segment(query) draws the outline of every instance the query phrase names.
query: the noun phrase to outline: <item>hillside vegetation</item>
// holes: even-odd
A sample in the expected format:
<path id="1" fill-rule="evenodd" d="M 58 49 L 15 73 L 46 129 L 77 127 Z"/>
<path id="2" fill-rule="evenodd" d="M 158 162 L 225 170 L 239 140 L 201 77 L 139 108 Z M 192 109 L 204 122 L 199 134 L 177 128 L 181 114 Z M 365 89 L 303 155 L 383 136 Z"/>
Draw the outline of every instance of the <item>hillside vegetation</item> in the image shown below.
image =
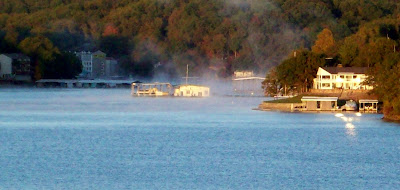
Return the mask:
<path id="1" fill-rule="evenodd" d="M 220 77 L 229 77 L 234 69 L 249 69 L 262 73 L 277 65 L 295 49 L 311 49 L 319 33 L 325 28 L 330 29 L 336 42 L 345 43 L 348 47 L 350 53 L 354 51 L 345 38 L 358 32 L 364 33 L 377 31 L 359 31 L 365 26 L 377 24 L 376 20 L 386 23 L 395 23 L 399 10 L 397 1 L 389 0 L 383 1 L 361 0 L 231 0 L 104 0 L 47 0 L 43 1 L 31 0 L 0 0 L 0 52 L 13 52 L 17 50 L 33 54 L 20 43 L 32 41 L 39 45 L 46 46 L 45 51 L 51 55 L 55 52 L 102 49 L 110 56 L 118 58 L 122 63 L 126 73 L 143 76 L 150 76 L 154 74 L 153 65 L 161 63 L 168 74 L 181 74 L 185 69 L 186 64 L 199 75 L 204 72 L 214 74 Z M 358 62 L 351 54 L 343 58 L 344 64 L 352 64 Z M 35 54 L 41 54 L 39 50 L 35 50 Z M 323 48 L 315 51 L 328 51 Z M 356 37 L 360 44 L 362 39 Z M 394 25 L 395 30 L 399 27 Z"/>

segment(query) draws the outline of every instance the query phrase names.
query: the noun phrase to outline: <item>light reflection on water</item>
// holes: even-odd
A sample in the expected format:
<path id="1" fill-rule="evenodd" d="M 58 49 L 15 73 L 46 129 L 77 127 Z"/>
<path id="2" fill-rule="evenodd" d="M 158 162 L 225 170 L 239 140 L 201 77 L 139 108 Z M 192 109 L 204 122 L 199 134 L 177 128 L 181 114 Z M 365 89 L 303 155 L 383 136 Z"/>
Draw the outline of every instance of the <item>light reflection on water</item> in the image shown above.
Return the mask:
<path id="1" fill-rule="evenodd" d="M 318 114 L 300 113 L 265 112 L 251 110 L 266 98 L 211 97 L 206 99 L 196 98 L 132 98 L 128 89 L 113 89 L 8 89 L 0 91 L 0 189 L 284 189 L 376 189 L 383 188 L 394 189 L 400 186 L 398 164 L 400 141 L 400 129 L 397 124 L 381 122 L 381 115 L 374 114 L 338 113 L 322 113 Z"/>
<path id="2" fill-rule="evenodd" d="M 357 133 L 356 130 L 356 126 L 353 122 L 353 121 L 356 122 L 356 121 L 358 122 L 363 119 L 362 118 L 363 115 L 361 113 L 357 112 L 353 114 L 357 117 L 352 117 L 353 113 L 345 114 L 347 115 L 346 117 L 343 113 L 339 113 L 335 114 L 335 117 L 341 118 L 343 122 L 344 120 L 346 130 L 346 134 L 347 134 L 352 137 L 356 137 Z"/>

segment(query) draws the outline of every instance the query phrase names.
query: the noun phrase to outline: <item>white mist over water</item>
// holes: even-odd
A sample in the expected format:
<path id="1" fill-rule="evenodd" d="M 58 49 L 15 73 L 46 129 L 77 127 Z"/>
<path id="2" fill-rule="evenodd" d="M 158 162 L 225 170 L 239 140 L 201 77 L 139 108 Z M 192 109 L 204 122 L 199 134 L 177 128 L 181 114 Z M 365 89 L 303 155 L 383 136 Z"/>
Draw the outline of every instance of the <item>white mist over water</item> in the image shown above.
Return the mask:
<path id="1" fill-rule="evenodd" d="M 332 188 L 345 189 L 396 189 L 400 184 L 399 178 L 400 136 L 400 129 L 397 124 L 381 122 L 382 115 L 346 113 L 335 117 L 335 113 L 323 113 L 319 114 L 299 113 L 263 112 L 251 110 L 267 98 L 220 97 L 216 96 L 208 98 L 144 98 L 130 97 L 130 89 L 1 89 L 0 94 L 0 189 L 181 189 L 328 189 Z"/>

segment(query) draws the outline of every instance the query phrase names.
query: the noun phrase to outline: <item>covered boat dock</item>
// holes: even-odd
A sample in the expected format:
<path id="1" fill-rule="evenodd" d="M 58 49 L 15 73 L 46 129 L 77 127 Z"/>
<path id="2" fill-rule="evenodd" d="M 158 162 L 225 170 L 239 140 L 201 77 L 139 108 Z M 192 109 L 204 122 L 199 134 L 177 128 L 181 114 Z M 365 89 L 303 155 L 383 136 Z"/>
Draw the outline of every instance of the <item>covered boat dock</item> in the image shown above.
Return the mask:
<path id="1" fill-rule="evenodd" d="M 359 111 L 370 111 L 377 112 L 378 110 L 378 105 L 379 101 L 377 100 L 361 99 L 359 101 Z"/>

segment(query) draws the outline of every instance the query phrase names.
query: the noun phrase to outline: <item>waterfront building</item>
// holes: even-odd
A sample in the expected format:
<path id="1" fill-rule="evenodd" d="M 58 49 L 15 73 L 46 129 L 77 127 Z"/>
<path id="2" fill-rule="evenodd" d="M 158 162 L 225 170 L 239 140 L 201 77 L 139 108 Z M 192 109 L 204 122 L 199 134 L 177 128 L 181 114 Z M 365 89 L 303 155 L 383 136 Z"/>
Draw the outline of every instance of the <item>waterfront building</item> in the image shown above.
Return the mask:
<path id="1" fill-rule="evenodd" d="M 367 67 L 342 67 L 319 67 L 316 77 L 313 82 L 313 89 L 337 89 L 366 90 L 370 90 L 374 87 L 364 84 L 367 77 L 366 73 L 368 69 Z"/>
<path id="2" fill-rule="evenodd" d="M 134 96 L 156 96 L 154 97 L 161 96 L 169 96 L 171 95 L 172 85 L 169 83 L 161 83 L 157 82 L 153 83 L 149 83 L 134 82 L 131 86 L 131 95 Z"/>
<path id="3" fill-rule="evenodd" d="M 26 81 L 28 82 L 31 81 L 31 61 L 29 57 L 23 54 L 19 53 L 15 53 L 11 54 L 1 54 L 0 57 L 0 77 L 4 80 Z"/>
<path id="4" fill-rule="evenodd" d="M 307 96 L 303 96 L 301 100 L 303 104 L 303 106 L 302 106 L 304 111 L 333 111 L 337 110 L 337 103 L 338 97 L 323 97 Z"/>

